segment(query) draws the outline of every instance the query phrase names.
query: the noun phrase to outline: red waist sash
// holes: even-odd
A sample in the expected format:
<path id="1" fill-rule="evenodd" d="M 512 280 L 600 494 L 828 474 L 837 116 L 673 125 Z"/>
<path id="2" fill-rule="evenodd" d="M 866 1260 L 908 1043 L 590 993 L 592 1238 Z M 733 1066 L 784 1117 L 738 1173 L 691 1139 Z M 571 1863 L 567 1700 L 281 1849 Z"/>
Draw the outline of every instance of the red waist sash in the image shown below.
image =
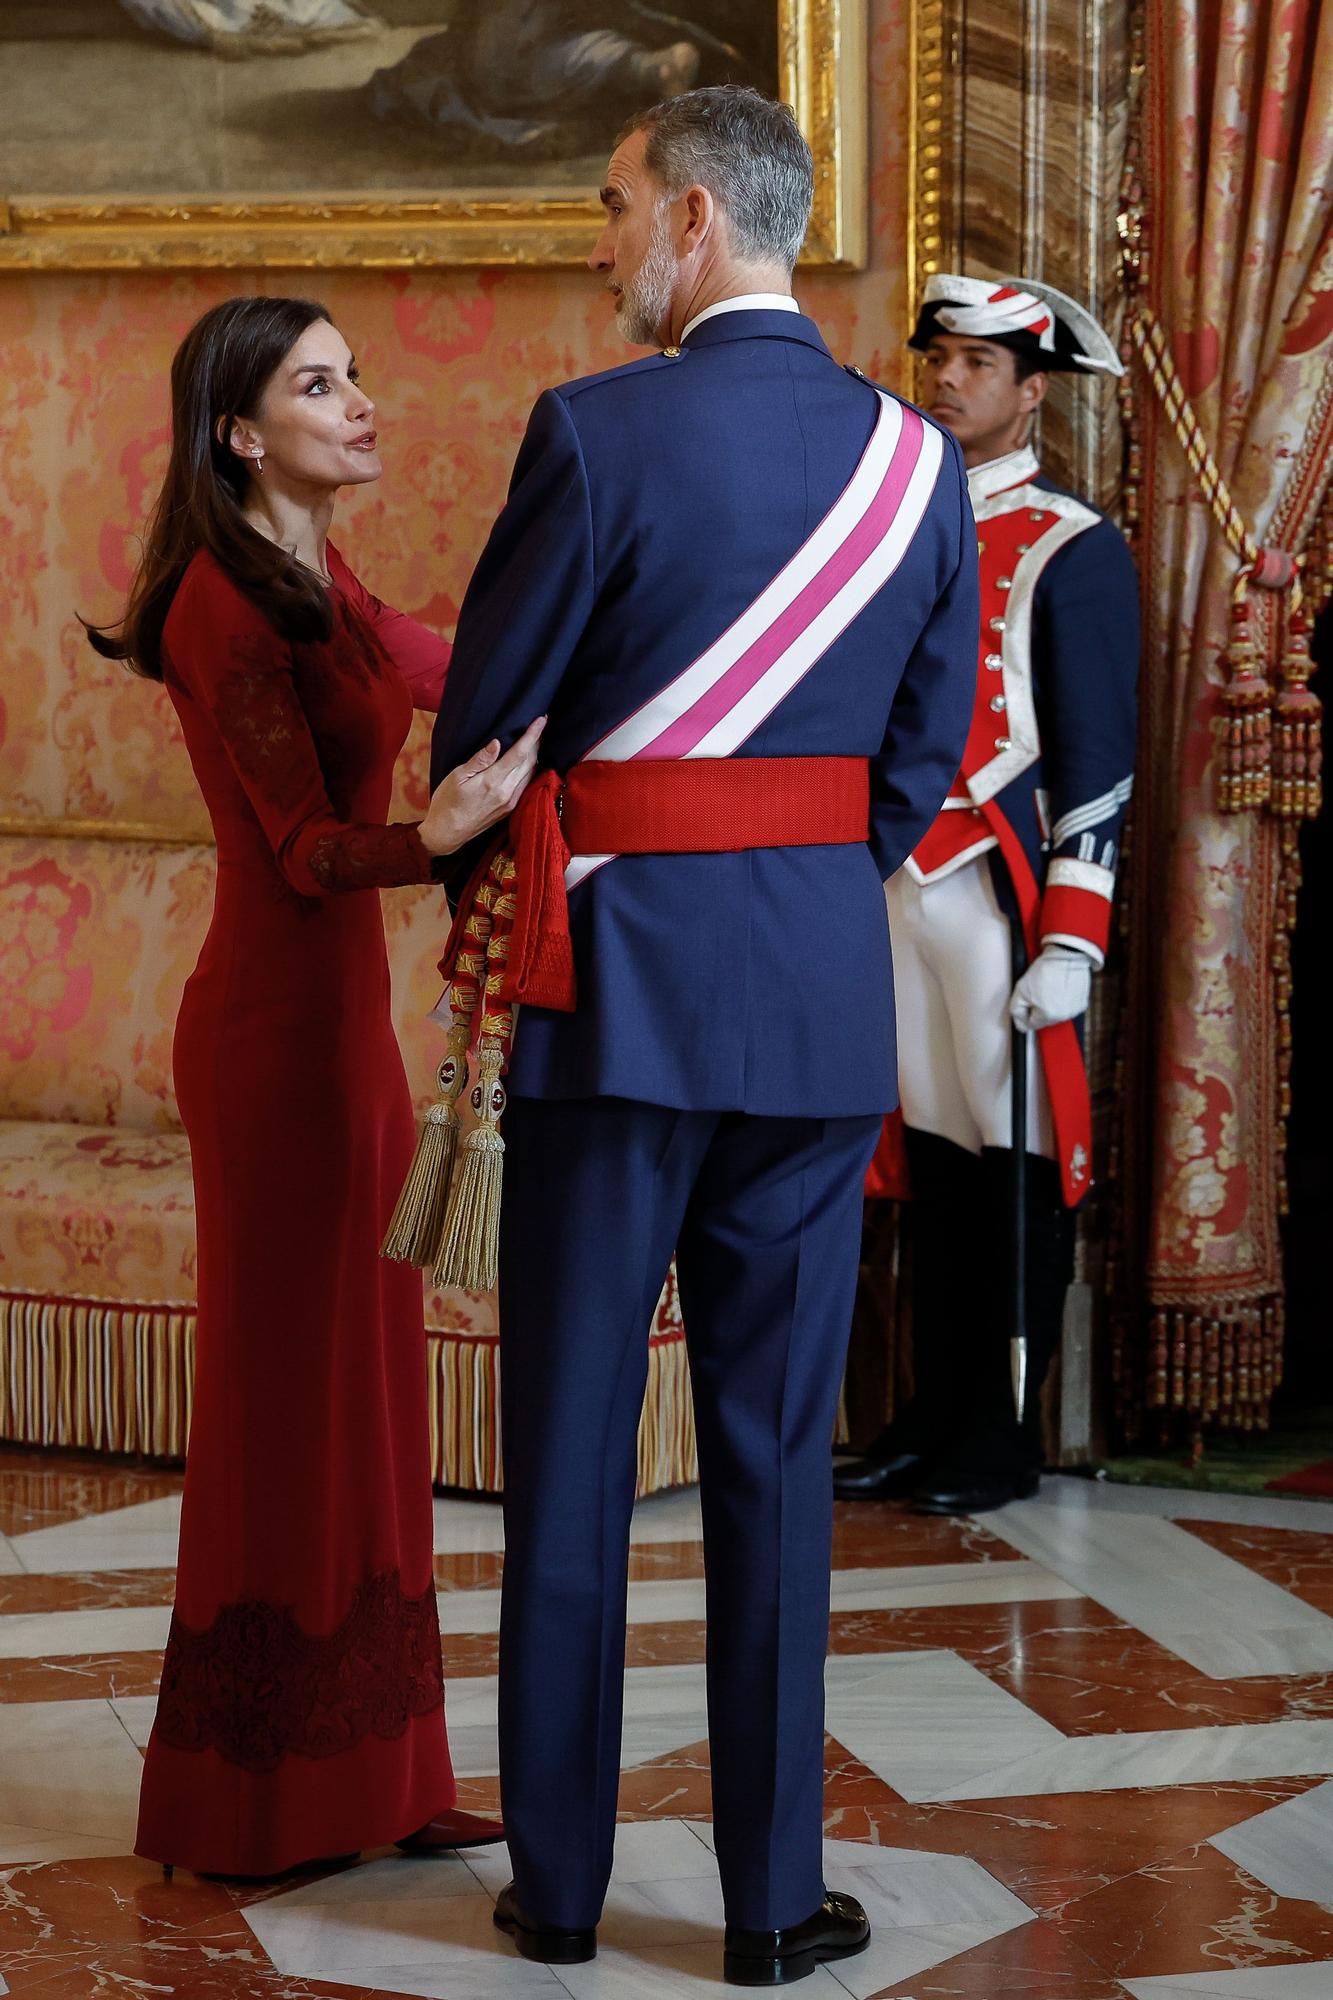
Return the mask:
<path id="1" fill-rule="evenodd" d="M 470 1013 L 481 994 L 467 991 L 481 970 L 471 946 L 480 941 L 473 918 L 484 904 L 490 974 L 486 999 L 573 1011 L 577 1000 L 564 873 L 573 855 L 720 853 L 769 847 L 862 844 L 869 833 L 869 769 L 863 757 L 585 761 L 563 778 L 548 770 L 533 782 L 511 817 L 507 832 L 488 852 L 460 901 L 440 971 Z"/>

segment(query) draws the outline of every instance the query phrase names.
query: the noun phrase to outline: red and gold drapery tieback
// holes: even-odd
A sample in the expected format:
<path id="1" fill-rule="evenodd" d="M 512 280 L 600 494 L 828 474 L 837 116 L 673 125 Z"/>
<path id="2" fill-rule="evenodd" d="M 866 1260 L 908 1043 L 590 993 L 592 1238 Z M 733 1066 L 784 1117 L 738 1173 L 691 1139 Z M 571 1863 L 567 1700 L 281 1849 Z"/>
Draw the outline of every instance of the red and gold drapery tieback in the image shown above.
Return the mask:
<path id="1" fill-rule="evenodd" d="M 572 1012 L 578 999 L 564 874 L 573 855 L 724 853 L 768 847 L 863 844 L 869 832 L 869 768 L 865 759 L 832 757 L 585 761 L 563 778 L 549 770 L 533 781 L 501 836 L 488 848 L 459 902 L 441 966 L 452 1020 L 437 1077 L 439 1099 L 426 1114 L 415 1156 L 382 1247 L 384 1256 L 430 1269 L 435 1283 L 485 1291 L 496 1279 L 503 1145 L 499 1129 L 518 1004 Z M 462 1143 L 458 1104 L 470 1077 L 474 1126 Z"/>

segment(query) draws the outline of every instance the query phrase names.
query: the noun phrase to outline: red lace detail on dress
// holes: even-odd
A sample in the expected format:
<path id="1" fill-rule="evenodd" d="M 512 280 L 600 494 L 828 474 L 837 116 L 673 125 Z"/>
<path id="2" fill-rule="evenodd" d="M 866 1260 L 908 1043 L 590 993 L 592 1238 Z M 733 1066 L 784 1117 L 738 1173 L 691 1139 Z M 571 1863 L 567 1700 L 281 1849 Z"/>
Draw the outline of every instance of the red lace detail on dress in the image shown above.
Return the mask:
<path id="1" fill-rule="evenodd" d="M 399 1571 L 390 1569 L 366 1581 L 342 1623 L 329 1636 L 311 1636 L 301 1629 L 290 1607 L 250 1600 L 223 1607 L 207 1631 L 192 1631 L 172 1616 L 154 1730 L 160 1740 L 175 1750 L 215 1749 L 226 1761 L 253 1772 L 271 1772 L 287 1754 L 321 1758 L 345 1752 L 370 1735 L 387 1741 L 401 1738 L 411 1720 L 440 1708 L 443 1698 L 442 1658 L 434 1587 L 414 1598 L 403 1595 Z"/>
<path id="2" fill-rule="evenodd" d="M 386 826 L 350 825 L 319 837 L 312 845 L 306 861 L 310 872 L 327 892 L 337 892 L 380 887 L 403 886 L 431 880 L 431 860 L 418 835 L 415 823 L 397 823 Z"/>
<path id="3" fill-rule="evenodd" d="M 214 698 L 215 721 L 243 779 L 277 808 L 291 808 L 300 802 L 308 787 L 312 755 L 309 724 L 301 706 L 280 643 L 264 634 L 243 632 L 230 640 L 231 668 L 219 677 Z"/>

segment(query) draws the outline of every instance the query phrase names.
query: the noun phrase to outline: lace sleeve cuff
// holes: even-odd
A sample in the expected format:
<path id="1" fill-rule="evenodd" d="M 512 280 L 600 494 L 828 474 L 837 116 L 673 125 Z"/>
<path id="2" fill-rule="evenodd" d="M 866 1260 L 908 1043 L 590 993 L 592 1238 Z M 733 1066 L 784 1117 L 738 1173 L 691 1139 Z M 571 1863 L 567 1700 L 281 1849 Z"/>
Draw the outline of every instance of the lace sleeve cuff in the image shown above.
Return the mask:
<path id="1" fill-rule="evenodd" d="M 320 835 L 311 846 L 307 858 L 307 867 L 319 892 L 330 894 L 363 889 L 394 887 L 428 883 L 432 878 L 432 858 L 420 840 L 417 822 L 386 825 L 350 825 Z"/>

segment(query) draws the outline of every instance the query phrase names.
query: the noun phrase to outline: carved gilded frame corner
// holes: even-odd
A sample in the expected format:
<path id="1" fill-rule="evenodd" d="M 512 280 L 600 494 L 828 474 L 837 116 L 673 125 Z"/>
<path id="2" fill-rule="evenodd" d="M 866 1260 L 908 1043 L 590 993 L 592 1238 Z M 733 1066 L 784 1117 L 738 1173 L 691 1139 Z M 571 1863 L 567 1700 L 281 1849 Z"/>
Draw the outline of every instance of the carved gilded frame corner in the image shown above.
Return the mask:
<path id="1" fill-rule="evenodd" d="M 540 192 L 491 194 L 483 189 L 435 200 L 421 198 L 224 200 L 178 199 L 0 199 L 0 270 L 43 268 L 106 270 L 148 268 L 402 268 L 459 265 L 559 266 L 582 263 L 601 218 L 595 200 Z M 804 261 L 814 265 L 848 269 L 864 266 L 867 246 L 867 0 L 776 0 L 781 93 L 795 108 L 816 156 L 815 201 Z"/>
<path id="2" fill-rule="evenodd" d="M 912 82 L 909 273 L 913 316 L 927 278 L 940 269 L 994 276 L 1023 272 L 1056 285 L 1087 304 L 1113 330 L 1121 307 L 1115 223 L 1126 132 L 1129 0 L 911 0 Z M 1042 454 L 1055 476 L 1107 505 L 1114 501 L 1121 466 L 1116 394 L 1108 384 L 1065 382 L 1054 390 L 1043 416 Z"/>

